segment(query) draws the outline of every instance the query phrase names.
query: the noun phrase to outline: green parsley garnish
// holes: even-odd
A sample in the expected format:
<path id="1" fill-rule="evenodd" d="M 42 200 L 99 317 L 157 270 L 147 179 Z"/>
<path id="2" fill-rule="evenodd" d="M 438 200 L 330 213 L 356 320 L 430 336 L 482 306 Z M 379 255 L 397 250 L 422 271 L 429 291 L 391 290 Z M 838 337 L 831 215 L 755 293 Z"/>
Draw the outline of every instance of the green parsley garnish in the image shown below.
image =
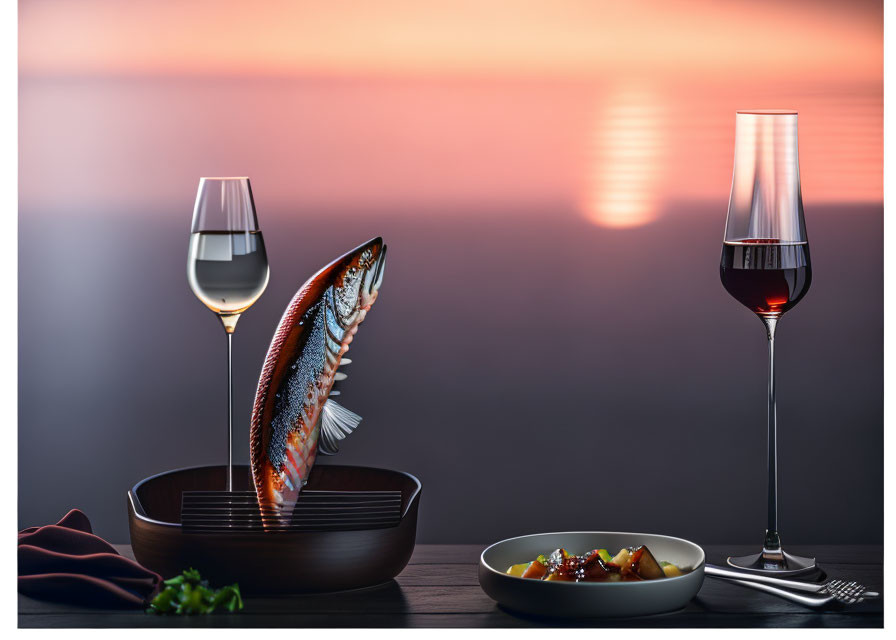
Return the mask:
<path id="1" fill-rule="evenodd" d="M 208 581 L 202 579 L 197 570 L 190 568 L 177 577 L 164 581 L 164 587 L 156 597 L 151 602 L 147 612 L 159 614 L 187 615 L 212 613 L 218 607 L 234 612 L 243 609 L 243 604 L 239 590 L 239 586 L 235 584 L 216 590 L 209 588 Z"/>

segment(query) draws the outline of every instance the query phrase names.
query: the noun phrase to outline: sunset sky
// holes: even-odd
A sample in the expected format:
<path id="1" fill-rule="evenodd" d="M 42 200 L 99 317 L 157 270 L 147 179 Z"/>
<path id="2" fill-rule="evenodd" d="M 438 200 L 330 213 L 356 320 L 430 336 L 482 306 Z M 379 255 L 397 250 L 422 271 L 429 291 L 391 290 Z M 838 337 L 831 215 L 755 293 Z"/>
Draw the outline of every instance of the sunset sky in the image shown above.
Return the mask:
<path id="1" fill-rule="evenodd" d="M 112 0 L 33 0 L 20 5 L 22 203 L 70 207 L 73 197 L 110 206 L 173 206 L 186 193 L 180 184 L 210 173 L 251 174 L 261 199 L 298 208 L 489 208 L 509 210 L 536 203 L 573 208 L 601 225 L 630 226 L 650 222 L 668 199 L 725 198 L 730 180 L 735 109 L 777 107 L 799 109 L 803 194 L 808 202 L 879 201 L 882 196 L 882 7 L 880 2 L 662 1 L 618 2 L 519 0 L 421 2 L 410 0 L 359 2 Z M 65 187 L 49 193 L 42 185 L 49 173 Z M 141 184 L 151 174 L 156 185 Z"/>
<path id="2" fill-rule="evenodd" d="M 856 81 L 878 81 L 883 68 L 880 47 L 882 8 L 880 2 L 776 2 L 772 0 L 596 2 L 592 0 L 445 0 L 430 2 L 411 0 L 381 0 L 377 2 L 268 0 L 264 2 L 222 2 L 206 0 L 158 0 L 122 3 L 116 0 L 38 0 L 21 3 L 21 67 L 25 73 L 216 73 L 235 74 L 306 73 L 438 73 L 522 75 L 578 75 L 669 72 L 729 79 L 734 74 L 756 75 L 757 67 L 768 80 L 792 80 L 794 67 L 809 82 L 847 76 Z"/>

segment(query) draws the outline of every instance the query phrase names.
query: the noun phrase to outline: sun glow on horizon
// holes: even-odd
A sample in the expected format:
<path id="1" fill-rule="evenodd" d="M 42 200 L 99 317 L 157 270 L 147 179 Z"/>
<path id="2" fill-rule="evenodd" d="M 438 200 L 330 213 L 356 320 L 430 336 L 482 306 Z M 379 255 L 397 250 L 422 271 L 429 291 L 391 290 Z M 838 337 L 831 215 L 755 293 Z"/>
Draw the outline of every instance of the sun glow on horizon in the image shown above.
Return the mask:
<path id="1" fill-rule="evenodd" d="M 583 208 L 586 218 L 598 225 L 611 228 L 624 228 L 642 226 L 658 218 L 658 192 L 662 169 L 661 158 L 664 125 L 656 92 L 643 86 L 627 85 L 610 94 L 605 105 L 599 110 L 589 152 L 590 160 L 587 165 L 592 174 L 586 177 Z"/>

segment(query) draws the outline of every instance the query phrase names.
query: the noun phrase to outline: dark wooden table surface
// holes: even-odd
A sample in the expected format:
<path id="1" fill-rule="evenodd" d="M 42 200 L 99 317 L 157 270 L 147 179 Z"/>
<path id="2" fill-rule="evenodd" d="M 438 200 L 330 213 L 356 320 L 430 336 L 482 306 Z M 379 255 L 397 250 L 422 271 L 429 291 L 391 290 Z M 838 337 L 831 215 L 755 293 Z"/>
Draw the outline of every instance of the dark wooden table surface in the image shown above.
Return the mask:
<path id="1" fill-rule="evenodd" d="M 477 574 L 480 545 L 418 545 L 408 567 L 391 583 L 357 591 L 317 595 L 245 598 L 245 608 L 241 613 L 188 617 L 156 616 L 137 611 L 102 611 L 38 601 L 19 595 L 19 627 L 425 627 L 523 627 L 538 626 L 683 627 L 883 627 L 883 598 L 839 610 L 813 611 L 763 593 L 708 578 L 695 599 L 680 611 L 655 616 L 624 619 L 595 619 L 573 623 L 524 617 L 502 610 L 480 590 Z M 790 552 L 817 557 L 830 576 L 855 580 L 883 593 L 882 546 L 788 546 Z M 751 547 L 704 545 L 709 563 L 722 564 L 725 555 L 751 553 Z M 118 549 L 130 557 L 130 547 L 122 545 Z"/>

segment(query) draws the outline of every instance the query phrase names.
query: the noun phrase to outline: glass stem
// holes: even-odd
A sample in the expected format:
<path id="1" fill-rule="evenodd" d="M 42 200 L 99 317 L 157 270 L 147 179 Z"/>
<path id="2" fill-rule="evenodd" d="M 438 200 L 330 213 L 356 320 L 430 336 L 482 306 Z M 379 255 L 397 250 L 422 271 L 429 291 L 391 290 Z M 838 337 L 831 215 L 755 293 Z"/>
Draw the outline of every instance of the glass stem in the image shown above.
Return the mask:
<path id="1" fill-rule="evenodd" d="M 768 522 L 764 546 L 764 552 L 780 552 L 781 546 L 778 530 L 777 507 L 777 466 L 776 443 L 776 400 L 775 377 L 774 342 L 776 326 L 778 321 L 778 317 L 763 317 L 762 319 L 767 331 L 769 355 L 768 400 L 768 439 L 767 443 L 768 451 Z"/>
<path id="2" fill-rule="evenodd" d="M 233 470 L 232 445 L 232 354 L 232 334 L 229 330 L 227 334 L 228 386 L 228 456 L 226 486 L 226 491 L 231 492 L 233 489 L 233 478 L 232 474 Z"/>

